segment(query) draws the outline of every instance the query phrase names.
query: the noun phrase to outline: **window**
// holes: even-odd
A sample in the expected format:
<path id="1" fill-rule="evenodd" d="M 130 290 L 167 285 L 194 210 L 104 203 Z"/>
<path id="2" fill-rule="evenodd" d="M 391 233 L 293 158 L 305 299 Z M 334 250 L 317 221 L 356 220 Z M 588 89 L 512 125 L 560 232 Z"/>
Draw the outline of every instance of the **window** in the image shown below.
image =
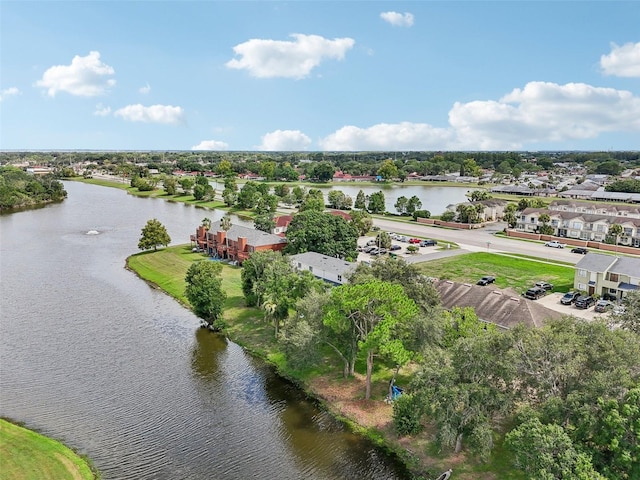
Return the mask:
<path id="1" fill-rule="evenodd" d="M 578 276 L 585 277 L 587 276 L 587 273 L 585 269 L 579 269 L 578 272 Z"/>
<path id="2" fill-rule="evenodd" d="M 615 294 L 613 295 L 617 294 L 617 289 L 613 288 L 610 288 L 609 291 L 610 294 Z"/>
<path id="3" fill-rule="evenodd" d="M 530 217 L 530 223 L 536 223 L 536 221 L 535 217 Z"/>
<path id="4" fill-rule="evenodd" d="M 578 230 L 582 228 L 582 223 L 580 222 L 572 222 L 571 227 L 572 228 Z"/>
<path id="5" fill-rule="evenodd" d="M 632 228 L 624 228 L 624 233 L 622 233 L 626 236 L 632 236 L 633 230 Z"/>
<path id="6" fill-rule="evenodd" d="M 618 282 L 619 280 L 619 275 L 614 273 L 608 273 L 607 276 L 608 278 L 606 279 L 612 282 Z"/>
<path id="7" fill-rule="evenodd" d="M 578 290 L 585 291 L 587 290 L 586 285 L 582 283 L 578 283 Z"/>
<path id="8" fill-rule="evenodd" d="M 338 275 L 338 281 L 341 282 L 342 280 L 342 276 L 340 275 Z"/>
<path id="9" fill-rule="evenodd" d="M 297 265 L 298 268 L 302 268 L 300 267 L 302 266 L 300 262 L 298 262 Z"/>

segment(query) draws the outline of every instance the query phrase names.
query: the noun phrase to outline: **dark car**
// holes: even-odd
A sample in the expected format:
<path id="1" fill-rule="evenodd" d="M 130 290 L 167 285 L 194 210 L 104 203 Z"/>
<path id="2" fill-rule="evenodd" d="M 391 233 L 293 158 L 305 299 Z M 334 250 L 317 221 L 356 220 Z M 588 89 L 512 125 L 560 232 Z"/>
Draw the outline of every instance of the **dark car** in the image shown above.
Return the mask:
<path id="1" fill-rule="evenodd" d="M 484 286 L 495 282 L 495 277 L 491 276 L 483 276 L 477 283 L 477 285 L 481 285 Z"/>
<path id="2" fill-rule="evenodd" d="M 575 302 L 575 300 L 581 295 L 579 294 L 581 293 L 573 291 L 575 292 L 567 292 L 560 300 L 561 304 L 566 305 L 570 305 Z"/>
<path id="3" fill-rule="evenodd" d="M 600 299 L 595 305 L 594 309 L 596 312 L 603 313 L 613 308 L 614 304 L 608 300 Z"/>
<path id="4" fill-rule="evenodd" d="M 591 296 L 581 296 L 576 299 L 575 303 L 575 307 L 581 309 L 587 309 L 595 304 L 595 299 Z"/>
<path id="5" fill-rule="evenodd" d="M 582 247 L 576 247 L 571 250 L 572 253 L 583 254 L 587 254 L 588 252 L 588 250 L 586 248 Z"/>
<path id="6" fill-rule="evenodd" d="M 529 289 L 524 293 L 524 297 L 528 299 L 535 300 L 540 298 L 546 295 L 546 291 L 542 288 L 538 287 L 534 287 Z"/>
<path id="7" fill-rule="evenodd" d="M 540 281 L 535 284 L 535 287 L 537 287 L 541 288 L 546 291 L 548 291 L 553 290 L 554 286 L 554 285 L 548 282 Z"/>
<path id="8" fill-rule="evenodd" d="M 390 247 L 391 252 L 392 251 L 402 250 L 401 249 L 402 247 L 400 245 L 394 244 Z"/>
<path id="9" fill-rule="evenodd" d="M 437 245 L 437 241 L 432 239 L 425 239 L 427 240 L 423 240 L 418 244 L 422 247 L 430 246 L 434 246 Z"/>

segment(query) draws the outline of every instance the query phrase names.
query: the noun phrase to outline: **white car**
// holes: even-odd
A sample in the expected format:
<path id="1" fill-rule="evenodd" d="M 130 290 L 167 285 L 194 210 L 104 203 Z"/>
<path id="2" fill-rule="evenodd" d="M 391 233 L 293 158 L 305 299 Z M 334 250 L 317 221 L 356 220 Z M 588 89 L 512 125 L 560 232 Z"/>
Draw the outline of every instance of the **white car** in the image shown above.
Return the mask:
<path id="1" fill-rule="evenodd" d="M 544 245 L 548 247 L 559 248 L 564 248 L 565 246 L 565 245 L 557 241 L 549 241 L 544 244 Z"/>

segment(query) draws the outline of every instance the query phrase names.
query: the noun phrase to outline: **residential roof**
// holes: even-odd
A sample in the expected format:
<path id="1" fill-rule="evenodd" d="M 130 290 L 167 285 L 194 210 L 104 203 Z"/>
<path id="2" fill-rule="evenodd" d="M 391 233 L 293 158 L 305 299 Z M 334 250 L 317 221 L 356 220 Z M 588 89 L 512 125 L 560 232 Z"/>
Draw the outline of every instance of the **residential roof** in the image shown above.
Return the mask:
<path id="1" fill-rule="evenodd" d="M 441 280 L 433 284 L 440 293 L 442 303 L 445 308 L 460 307 L 473 307 L 476 313 L 481 320 L 495 324 L 502 328 L 508 329 L 520 324 L 525 324 L 532 327 L 541 327 L 546 320 L 560 318 L 562 314 L 533 301 L 523 298 L 515 291 L 511 289 L 502 289 L 459 283 L 448 280 Z"/>
<path id="2" fill-rule="evenodd" d="M 337 275 L 343 275 L 356 268 L 357 263 L 347 261 L 314 252 L 305 252 L 289 256 L 293 262 L 299 262 L 302 264 L 310 266 L 314 268 L 314 273 L 319 273 L 316 271 L 322 271 L 336 274 Z"/>
<path id="3" fill-rule="evenodd" d="M 616 257 L 611 255 L 600 254 L 592 252 L 588 252 L 581 260 L 577 262 L 576 267 L 578 269 L 583 269 L 592 272 L 604 272 L 609 270 L 616 261 Z"/>
<path id="4" fill-rule="evenodd" d="M 636 278 L 640 277 L 640 258 L 628 257 L 617 257 L 615 264 L 611 267 L 609 271 L 613 273 L 625 275 Z"/>
<path id="5" fill-rule="evenodd" d="M 286 239 L 280 236 L 258 230 L 253 228 L 237 225 L 232 225 L 226 234 L 228 239 L 236 241 L 238 237 L 245 237 L 247 240 L 247 244 L 253 246 L 262 246 L 287 243 Z M 216 221 L 211 224 L 210 232 L 217 232 L 222 230 L 220 221 Z"/>

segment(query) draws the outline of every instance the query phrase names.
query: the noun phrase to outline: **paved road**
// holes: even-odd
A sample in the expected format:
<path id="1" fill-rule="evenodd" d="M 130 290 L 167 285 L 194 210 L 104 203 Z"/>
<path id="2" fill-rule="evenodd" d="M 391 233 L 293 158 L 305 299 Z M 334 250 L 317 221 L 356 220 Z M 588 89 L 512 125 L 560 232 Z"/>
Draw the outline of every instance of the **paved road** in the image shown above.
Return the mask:
<path id="1" fill-rule="evenodd" d="M 375 218 L 373 224 L 388 232 L 394 232 L 409 236 L 438 239 L 439 244 L 449 241 L 458 244 L 461 249 L 472 252 L 482 251 L 512 253 L 536 256 L 542 259 L 576 263 L 581 259 L 582 255 L 570 253 L 570 248 L 561 249 L 546 247 L 541 243 L 536 243 L 497 236 L 493 234 L 504 229 L 505 224 L 499 223 L 482 229 L 470 230 L 455 230 L 437 227 L 416 223 L 407 223 Z"/>

